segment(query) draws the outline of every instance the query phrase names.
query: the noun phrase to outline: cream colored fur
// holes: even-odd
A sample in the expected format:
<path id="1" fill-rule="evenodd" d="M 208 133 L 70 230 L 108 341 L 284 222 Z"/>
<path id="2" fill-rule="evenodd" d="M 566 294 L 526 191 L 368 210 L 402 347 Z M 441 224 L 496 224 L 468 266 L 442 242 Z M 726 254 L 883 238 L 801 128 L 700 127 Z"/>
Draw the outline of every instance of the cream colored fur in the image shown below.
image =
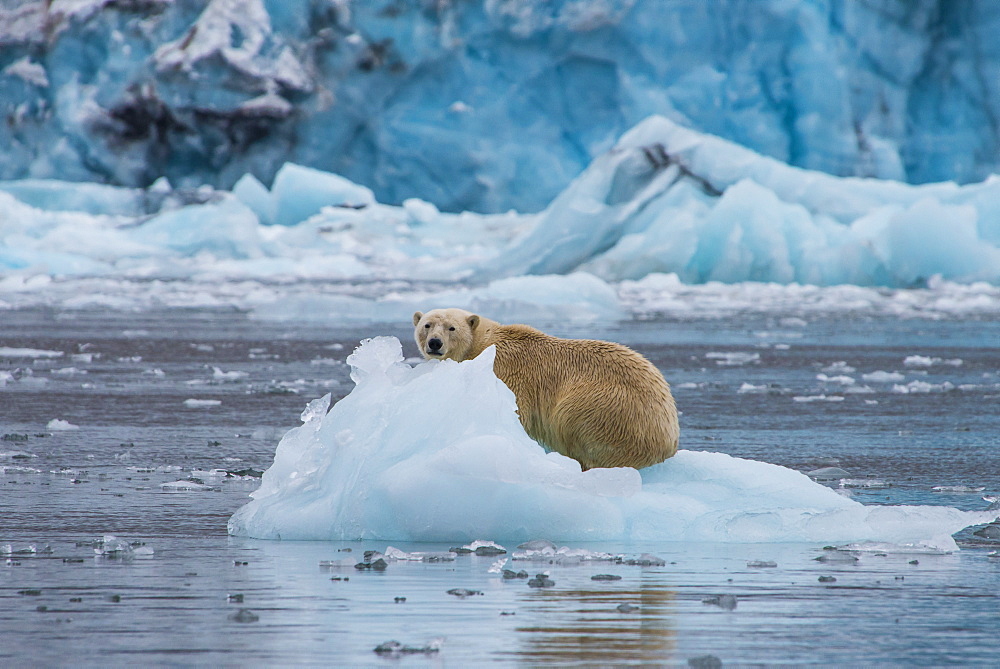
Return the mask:
<path id="1" fill-rule="evenodd" d="M 668 385 L 659 370 L 640 354 L 620 344 L 594 340 L 566 339 L 550 336 L 526 325 L 504 325 L 460 309 L 437 309 L 414 314 L 415 340 L 423 356 L 461 361 L 474 358 L 491 345 L 496 345 L 495 374 L 515 393 L 520 420 L 529 436 L 549 448 L 580 461 L 583 468 L 631 466 L 638 469 L 661 462 L 677 453 L 679 426 L 675 403 Z M 432 339 L 440 343 L 439 349 L 432 346 Z"/>

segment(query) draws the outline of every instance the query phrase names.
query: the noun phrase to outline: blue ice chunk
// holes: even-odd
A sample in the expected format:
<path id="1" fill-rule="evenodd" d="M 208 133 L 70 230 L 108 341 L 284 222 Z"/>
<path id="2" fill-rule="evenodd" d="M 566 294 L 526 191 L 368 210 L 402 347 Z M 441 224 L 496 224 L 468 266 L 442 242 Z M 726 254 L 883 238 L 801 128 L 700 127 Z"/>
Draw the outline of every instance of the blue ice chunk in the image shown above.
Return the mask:
<path id="1" fill-rule="evenodd" d="M 488 275 L 542 274 L 586 270 L 608 279 L 637 279 L 654 272 L 675 273 L 687 283 L 755 281 L 825 285 L 848 283 L 864 285 L 920 286 L 936 275 L 959 281 L 1000 281 L 1000 208 L 1000 179 L 965 186 L 949 183 L 916 186 L 890 181 L 837 177 L 789 166 L 716 137 L 694 132 L 661 117 L 651 117 L 624 135 L 615 147 L 600 157 L 539 215 L 534 228 L 484 264 Z"/>
<path id="2" fill-rule="evenodd" d="M 499 541 L 519 542 L 543 536 L 559 541 L 611 541 L 834 542 L 883 541 L 957 549 L 951 534 L 964 527 L 993 520 L 994 511 L 972 512 L 937 506 L 864 506 L 792 469 L 717 453 L 681 451 L 667 461 L 639 471 L 627 467 L 582 471 L 577 461 L 548 452 L 528 437 L 518 421 L 514 394 L 493 374 L 494 348 L 467 362 L 433 361 L 412 367 L 404 362 L 399 341 L 391 336 L 365 340 L 348 358 L 356 388 L 329 411 L 286 433 L 277 446 L 274 462 L 262 477 L 260 487 L 229 521 L 229 533 L 258 538 L 292 540 L 384 540 L 454 542 L 486 537 Z M 427 396 L 448 412 L 428 411 Z"/>
<path id="3" fill-rule="evenodd" d="M 52 179 L 27 179 L 11 181 L 0 181 L 0 191 L 8 193 L 27 205 L 38 209 L 50 211 L 74 211 L 88 213 L 92 215 L 135 216 L 145 213 L 146 205 L 145 192 L 141 189 L 123 188 L 100 184 L 83 182 L 77 183 Z"/>
<path id="4" fill-rule="evenodd" d="M 358 185 L 341 176 L 290 163 L 286 163 L 278 172 L 270 191 L 251 174 L 244 175 L 233 189 L 233 194 L 254 211 L 262 224 L 293 226 L 320 212 L 325 207 L 339 207 L 347 209 L 362 209 L 375 204 L 375 197 L 369 189 Z"/>
<path id="5" fill-rule="evenodd" d="M 341 176 L 293 164 L 288 162 L 277 173 L 271 191 L 274 224 L 290 226 L 300 223 L 327 206 L 341 207 L 348 209 L 362 209 L 374 204 L 375 200 L 371 190 L 356 184 Z M 244 185 L 244 195 L 249 186 Z"/>
<path id="6" fill-rule="evenodd" d="M 227 194 L 215 202 L 189 206 L 165 212 L 144 221 L 127 231 L 131 240 L 159 248 L 168 254 L 177 253 L 187 257 L 209 252 L 212 258 L 263 258 L 265 254 L 257 219 L 253 212 L 235 197 Z"/>

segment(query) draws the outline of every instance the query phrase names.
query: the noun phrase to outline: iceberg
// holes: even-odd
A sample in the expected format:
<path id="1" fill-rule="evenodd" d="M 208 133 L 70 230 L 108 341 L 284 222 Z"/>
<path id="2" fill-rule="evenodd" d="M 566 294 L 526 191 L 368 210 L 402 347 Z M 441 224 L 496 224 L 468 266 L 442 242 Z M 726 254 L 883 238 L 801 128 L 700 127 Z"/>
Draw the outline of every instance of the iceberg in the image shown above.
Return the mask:
<path id="1" fill-rule="evenodd" d="M 0 182 L 0 308 L 43 304 L 62 308 L 231 305 L 265 318 L 405 321 L 415 309 L 446 304 L 490 313 L 495 318 L 609 320 L 661 313 L 708 315 L 745 310 L 866 311 L 904 315 L 997 314 L 1000 306 L 1000 178 L 962 186 L 952 183 L 913 185 L 883 180 L 836 177 L 787 165 L 716 137 L 691 130 L 662 117 L 650 117 L 628 132 L 538 214 L 446 213 L 424 200 L 409 199 L 399 206 L 377 202 L 371 191 L 340 176 L 290 164 L 283 167 L 270 190 L 248 174 L 231 191 L 175 188 L 164 179 L 144 190 L 34 179 Z"/>
<path id="2" fill-rule="evenodd" d="M 663 463 L 639 471 L 629 468 L 582 470 L 574 460 L 544 450 L 520 428 L 513 394 L 493 373 L 493 348 L 469 362 L 431 361 L 412 367 L 404 362 L 399 341 L 391 336 L 365 340 L 348 358 L 356 388 L 324 414 L 329 397 L 313 402 L 303 414 L 304 424 L 287 432 L 277 446 L 273 465 L 264 472 L 260 487 L 228 522 L 230 534 L 265 539 L 300 540 L 347 540 L 370 539 L 421 542 L 470 542 L 477 539 L 518 542 L 544 537 L 561 542 L 610 541 L 814 542 L 853 543 L 873 541 L 957 548 L 950 534 L 970 525 L 992 521 L 997 514 L 934 506 L 864 506 L 788 468 L 715 453 L 684 450 Z"/>
<path id="3" fill-rule="evenodd" d="M 787 165 L 722 139 L 691 131 L 663 117 L 650 117 L 625 134 L 612 149 L 600 157 L 548 206 L 529 231 L 485 263 L 486 271 L 503 275 L 561 273 L 584 270 L 610 280 L 636 280 L 655 273 L 674 273 L 685 283 L 757 281 L 783 284 L 921 286 L 934 276 L 970 283 L 975 281 L 1000 282 L 1000 178 L 968 186 L 946 183 L 915 186 L 883 180 L 836 177 Z"/>

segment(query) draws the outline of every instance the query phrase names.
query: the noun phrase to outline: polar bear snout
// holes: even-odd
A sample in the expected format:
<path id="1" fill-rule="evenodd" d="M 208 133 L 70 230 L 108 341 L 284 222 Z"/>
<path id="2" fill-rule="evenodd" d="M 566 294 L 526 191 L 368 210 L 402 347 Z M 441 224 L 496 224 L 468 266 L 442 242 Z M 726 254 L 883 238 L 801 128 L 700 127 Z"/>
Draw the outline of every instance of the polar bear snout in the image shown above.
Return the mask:
<path id="1" fill-rule="evenodd" d="M 475 335 L 476 328 L 479 324 L 479 317 L 457 309 L 436 309 L 425 314 L 418 311 L 413 316 L 415 341 L 422 356 L 428 359 L 448 359 L 460 361 L 473 357 L 469 355 Z"/>

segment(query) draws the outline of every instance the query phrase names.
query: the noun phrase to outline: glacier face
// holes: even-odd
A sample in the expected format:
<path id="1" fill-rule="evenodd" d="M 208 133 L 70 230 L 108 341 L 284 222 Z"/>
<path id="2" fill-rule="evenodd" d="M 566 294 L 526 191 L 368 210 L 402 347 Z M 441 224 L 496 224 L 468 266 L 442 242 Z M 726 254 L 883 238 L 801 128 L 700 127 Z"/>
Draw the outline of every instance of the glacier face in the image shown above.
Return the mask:
<path id="1" fill-rule="evenodd" d="M 623 133 L 651 114 L 663 115 L 689 128 L 717 135 L 792 165 L 842 176 L 874 176 L 912 182 L 979 181 L 995 170 L 1000 156 L 1000 51 L 993 36 L 1000 30 L 1000 4 L 970 0 L 736 0 L 700 1 L 492 0 L 476 3 L 411 0 L 355 2 L 348 0 L 2 0 L 0 6 L 0 150 L 0 178 L 57 178 L 144 187 L 164 175 L 177 186 L 230 188 L 247 172 L 268 184 L 286 161 L 337 173 L 371 189 L 379 201 L 396 204 L 418 196 L 447 211 L 538 211 Z"/>

